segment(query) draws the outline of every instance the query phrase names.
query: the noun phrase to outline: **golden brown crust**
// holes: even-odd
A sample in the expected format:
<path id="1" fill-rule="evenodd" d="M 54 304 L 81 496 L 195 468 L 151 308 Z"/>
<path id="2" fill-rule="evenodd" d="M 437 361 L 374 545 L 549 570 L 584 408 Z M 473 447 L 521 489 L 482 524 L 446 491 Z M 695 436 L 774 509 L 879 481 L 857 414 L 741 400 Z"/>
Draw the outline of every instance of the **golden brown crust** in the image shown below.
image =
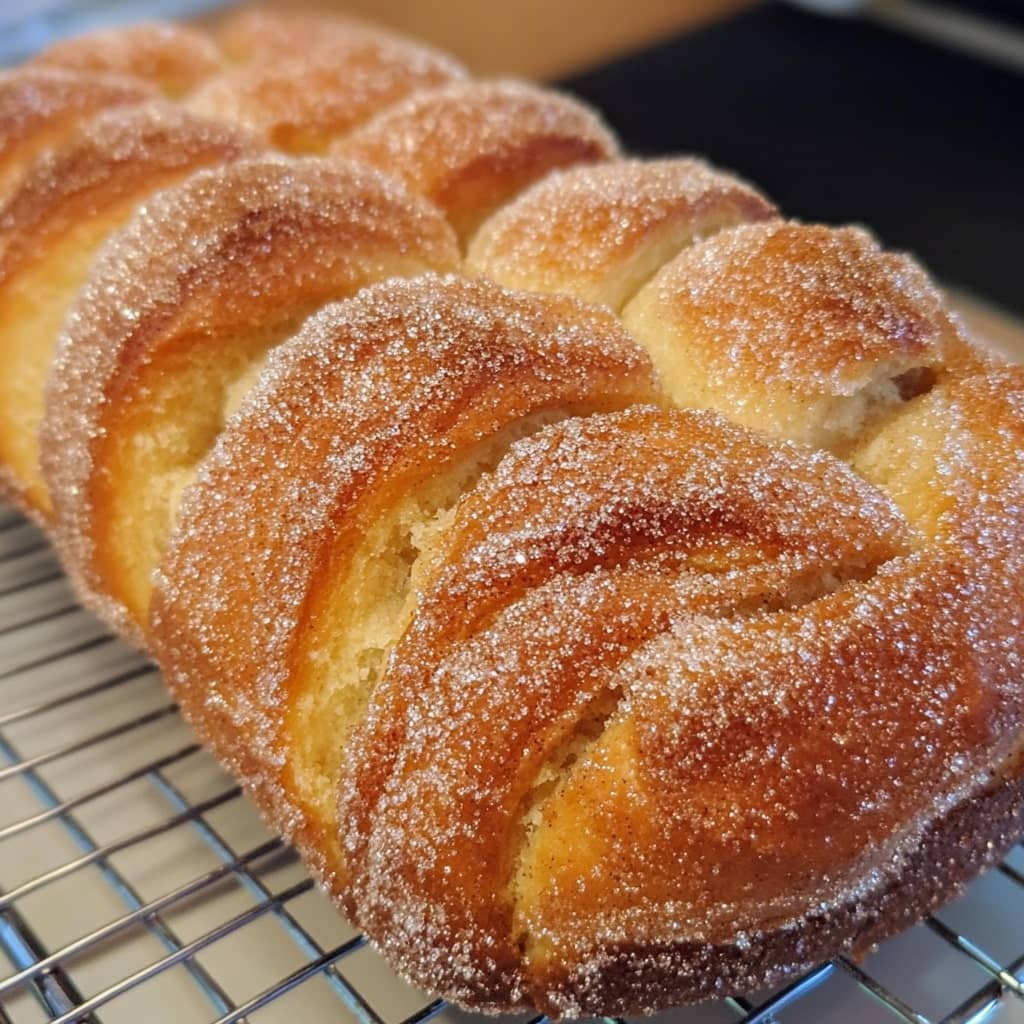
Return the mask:
<path id="1" fill-rule="evenodd" d="M 716 408 L 744 425 L 840 451 L 864 429 L 870 418 L 927 384 L 945 368 L 977 369 L 984 365 L 944 306 L 941 295 L 921 268 L 905 255 L 882 251 L 867 231 L 778 221 L 733 227 L 683 251 L 657 274 L 626 307 L 623 317 L 627 328 L 651 353 L 669 394 L 680 406 Z"/>
<path id="2" fill-rule="evenodd" d="M 323 153 L 329 145 L 381 111 L 415 91 L 438 86 L 465 76 L 465 71 L 455 61 L 432 50 L 396 39 L 343 31 L 329 34 L 329 43 L 283 63 L 276 60 L 258 60 L 250 65 L 234 68 L 215 78 L 191 98 L 190 107 L 198 113 L 244 126 L 275 147 L 291 153 Z"/>
<path id="3" fill-rule="evenodd" d="M 1024 438 L 1024 371 L 1015 368 L 945 384 L 906 411 L 927 428 L 897 442 L 898 454 L 911 478 L 926 465 L 946 496 L 946 511 L 908 555 L 895 558 L 870 579 L 798 609 L 757 623 L 701 622 L 673 632 L 626 665 L 634 684 L 622 711 L 634 719 L 628 759 L 632 798 L 621 798 L 624 762 L 615 762 L 614 723 L 548 808 L 533 844 L 536 858 L 551 854 L 533 914 L 552 948 L 581 935 L 582 920 L 568 915 L 569 900 L 601 919 L 605 944 L 645 935 L 651 951 L 669 949 L 673 920 L 704 928 L 705 958 L 737 941 L 794 946 L 808 932 L 812 945 L 794 969 L 831 948 L 864 948 L 950 893 L 986 855 L 986 843 L 1002 851 L 1020 828 L 1021 730 L 1020 633 L 1012 628 L 1022 601 L 1020 509 L 1024 491 L 1020 446 Z M 604 954 L 593 946 L 568 973 L 552 957 L 543 983 L 587 1004 L 586 988 Z M 567 893 L 564 870 L 581 848 L 604 849 L 615 885 L 600 892 L 601 870 L 588 875 L 585 892 Z M 588 836 L 574 851 L 551 847 L 547 826 L 565 828 L 560 837 Z M 687 913 L 691 901 L 665 902 L 666 887 L 699 893 L 700 914 Z M 620 894 L 639 884 L 653 903 L 622 907 Z M 921 848 L 953 852 L 949 861 L 920 862 Z M 616 798 L 599 807 L 580 798 L 596 788 Z M 639 883 L 636 850 L 647 850 L 648 867 Z M 667 857 L 676 869 L 672 880 L 662 876 Z M 966 828 L 973 848 L 956 850 Z M 575 888 L 580 864 L 568 869 Z M 698 996 L 710 980 L 696 978 Z M 647 912 L 660 904 L 660 922 Z"/>
<path id="4" fill-rule="evenodd" d="M 622 159 L 550 174 L 483 224 L 468 249 L 466 270 L 514 288 L 565 293 L 620 309 L 645 282 L 681 249 L 728 226 L 775 217 L 777 210 L 754 189 L 694 158 L 653 160 Z"/>
<path id="5" fill-rule="evenodd" d="M 44 67 L 24 67 L 0 73 L 0 202 L 4 202 L 34 159 L 69 136 L 83 121 L 105 109 L 141 102 L 157 97 L 155 91 L 144 83 L 128 78 Z"/>
<path id="6" fill-rule="evenodd" d="M 117 229 L 146 196 L 201 167 L 233 160 L 256 147 L 242 132 L 189 114 L 172 105 L 160 103 L 118 109 L 99 115 L 76 137 L 34 163 L 0 214 L 0 359 L 6 365 L 17 365 L 20 372 L 0 377 L 0 459 L 9 471 L 13 498 L 45 521 L 52 510 L 40 471 L 36 435 L 42 415 L 45 378 L 66 311 L 84 282 L 94 253 L 105 237 Z"/>
<path id="7" fill-rule="evenodd" d="M 74 140 L 34 164 L 20 187 L 0 213 L 0 283 L 5 282 L 45 251 L 49 242 L 76 229 L 83 221 L 104 215 L 143 194 L 154 191 L 197 166 L 227 160 L 258 149 L 256 142 L 238 129 L 195 116 L 169 103 L 150 103 L 98 115 Z"/>
<path id="8" fill-rule="evenodd" d="M 947 846 L 965 818 L 979 835 L 1003 848 L 1016 822 L 973 819 L 962 803 L 993 786 L 1018 807 L 1023 639 L 1006 633 L 1024 599 L 1022 538 L 1024 370 L 958 380 L 917 401 L 945 426 L 926 445 L 902 453 L 908 464 L 927 462 L 951 494 L 940 528 L 926 539 L 911 532 L 888 499 L 827 456 L 777 447 L 702 414 L 639 412 L 558 426 L 519 446 L 459 509 L 438 565 L 349 753 L 342 799 L 358 920 L 408 975 L 472 1006 L 524 1004 L 558 1015 L 650 1011 L 713 991 L 716 981 L 703 973 L 742 939 L 756 950 L 777 948 L 812 918 L 810 956 L 883 935 L 892 889 L 915 884 L 905 902 L 929 907 L 963 877 L 953 869 L 917 877 L 913 852 L 924 839 Z M 808 960 L 783 965 L 753 956 L 742 968 L 744 987 L 765 983 Z M 642 990 L 629 976 L 660 977 L 660 989 Z"/>
<path id="9" fill-rule="evenodd" d="M 313 318 L 298 337 L 277 352 L 254 397 L 224 435 L 183 506 L 181 523 L 160 572 L 152 613 L 152 643 L 187 716 L 254 793 L 266 814 L 300 846 L 322 879 L 343 895 L 344 873 L 338 855 L 333 783 L 322 808 L 311 797 L 301 748 L 303 705 L 307 705 L 319 649 L 309 649 L 330 594 L 345 594 L 346 576 L 362 533 L 423 478 L 470 454 L 487 438 L 542 411 L 621 407 L 654 395 L 647 361 L 611 317 L 561 297 L 530 297 L 455 278 L 425 277 L 412 282 L 387 282 Z"/>
<path id="10" fill-rule="evenodd" d="M 867 901 L 857 897 L 846 904 L 806 915 L 803 919 L 754 936 L 743 934 L 733 942 L 716 945 L 678 941 L 649 945 L 622 943 L 610 947 L 592 968 L 546 976 L 547 990 L 539 1004 L 554 1015 L 580 1005 L 600 1006 L 606 1014 L 624 1015 L 640 1007 L 653 1007 L 652 993 L 658 993 L 657 1004 L 667 1006 L 775 987 L 840 954 L 857 955 L 909 927 L 961 891 L 966 882 L 1001 859 L 1024 832 L 1024 775 L 1018 767 L 982 786 L 906 847 L 899 872 Z"/>
<path id="11" fill-rule="evenodd" d="M 464 244 L 493 211 L 553 169 L 606 159 L 617 154 L 617 141 L 595 113 L 572 98 L 520 82 L 461 82 L 434 90 L 417 92 L 404 102 L 383 112 L 336 146 L 338 153 L 370 163 L 402 179 L 411 190 L 428 198 L 443 209 Z"/>
<path id="12" fill-rule="evenodd" d="M 141 23 L 133 25 L 97 31 L 55 43 L 32 60 L 29 65 L 55 67 L 81 72 L 110 73 L 144 81 L 156 86 L 168 97 L 180 97 L 192 91 L 203 81 L 223 68 L 223 59 L 212 39 L 199 30 L 168 23 Z"/>
<path id="13" fill-rule="evenodd" d="M 172 495 L 151 496 L 148 474 L 191 471 L 220 429 L 232 383 L 260 360 L 264 351 L 325 302 L 348 295 L 375 279 L 457 266 L 458 254 L 451 232 L 437 211 L 372 169 L 337 161 L 296 161 L 263 157 L 204 172 L 155 198 L 104 251 L 61 342 L 53 368 L 42 430 L 43 468 L 55 503 L 57 538 L 85 596 L 112 625 L 137 637 L 145 619 L 149 574 L 160 552 L 137 552 L 131 534 L 158 545 L 166 531 Z M 142 521 L 125 521 L 123 502 L 138 490 L 146 512 Z M 204 397 L 188 392 L 198 367 L 210 376 Z"/>
<path id="14" fill-rule="evenodd" d="M 925 913 L 1024 831 L 1024 633 L 1024 370 L 999 367 L 974 350 L 922 271 L 860 231 L 780 222 L 756 192 L 692 160 L 601 162 L 616 145 L 592 114 L 560 96 L 506 83 L 467 85 L 451 59 L 349 19 L 259 12 L 229 16 L 213 44 L 187 31 L 147 26 L 59 46 L 29 68 L 0 76 L 0 198 L 18 191 L 0 217 L 0 343 L 24 397 L 44 359 L 26 360 L 30 340 L 58 332 L 10 305 L 14 294 L 59 318 L 101 238 L 144 192 L 203 163 L 235 158 L 245 123 L 262 142 L 297 153 L 342 149 L 380 167 L 269 157 L 207 172 L 152 199 L 103 253 L 64 334 L 44 424 L 45 468 L 57 496 L 60 545 L 84 598 L 115 626 L 143 642 L 153 567 L 163 561 L 150 638 L 188 715 L 336 897 L 415 981 L 477 1009 L 537 1008 L 554 1016 L 638 1012 L 776 982 L 826 956 L 862 949 Z M 666 411 L 648 361 L 611 313 L 563 296 L 515 294 L 483 281 L 428 276 L 361 287 L 383 277 L 459 268 L 459 241 L 469 242 L 468 271 L 537 290 L 568 291 L 620 309 L 679 403 L 718 411 Z M 100 113 L 153 98 L 157 87 L 185 94 L 226 127 L 204 130 L 182 114 Z M 324 302 L 359 292 L 314 317 L 263 366 L 263 356 Z M 165 543 L 185 484 L 184 516 L 165 559 Z M 31 433 L 0 418 L 0 446 Z M 0 462 L 0 491 L 28 480 Z"/>
<path id="15" fill-rule="evenodd" d="M 616 670 L 631 653 L 665 632 L 678 617 L 748 614 L 819 594 L 830 581 L 861 577 L 906 547 L 905 529 L 895 508 L 833 459 L 773 446 L 713 416 L 634 409 L 622 414 L 561 424 L 519 445 L 459 508 L 438 561 L 438 573 L 424 585 L 415 616 L 373 698 L 367 723 L 349 746 L 342 803 L 348 859 L 359 868 L 353 884 L 359 921 L 416 980 L 427 978 L 463 1003 L 499 1006 L 544 994 L 524 956 L 516 877 L 539 788 L 556 780 L 574 743 L 623 697 Z M 586 886 L 598 865 L 577 864 L 578 888 Z M 482 725 L 469 751 L 462 742 L 471 720 Z M 409 943 L 410 921 L 421 936 Z"/>

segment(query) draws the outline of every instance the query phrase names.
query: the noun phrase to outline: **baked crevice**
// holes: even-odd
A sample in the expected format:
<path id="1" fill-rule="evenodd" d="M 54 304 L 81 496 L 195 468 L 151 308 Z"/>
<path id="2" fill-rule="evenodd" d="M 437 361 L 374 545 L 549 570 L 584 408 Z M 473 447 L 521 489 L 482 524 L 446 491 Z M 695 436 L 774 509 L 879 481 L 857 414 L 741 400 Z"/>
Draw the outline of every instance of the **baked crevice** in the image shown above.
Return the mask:
<path id="1" fill-rule="evenodd" d="M 509 843 L 507 895 L 514 909 L 518 901 L 524 867 L 529 857 L 531 842 L 548 805 L 555 802 L 570 783 L 575 766 L 584 766 L 602 743 L 611 724 L 626 715 L 634 683 L 628 666 L 631 659 L 642 658 L 644 644 L 656 639 L 655 634 L 632 650 L 623 650 L 621 658 L 602 667 L 609 677 L 608 688 L 594 696 L 570 730 L 539 767 L 535 780 L 521 801 Z M 829 595 L 869 581 L 886 565 L 905 556 L 912 549 L 902 546 L 883 553 L 871 552 L 866 560 L 853 556 L 841 564 L 819 567 L 792 577 L 785 589 L 771 593 L 755 592 L 737 601 L 730 601 L 710 574 L 693 573 L 693 584 L 684 589 L 692 594 L 719 591 L 718 596 L 702 609 L 701 616 L 739 622 L 774 616 L 780 612 L 794 612 Z M 521 954 L 523 976 L 529 978 L 534 974 L 536 935 L 512 909 L 512 941 Z M 683 596 L 657 633 L 685 630 L 684 622 L 692 615 Z M 672 567 L 674 574 L 686 570 L 681 563 Z M 534 994 L 543 1008 L 543 992 Z M 547 1005 L 545 1012 L 555 1012 L 556 1008 Z M 685 564 L 685 552 L 678 561 Z"/>
<path id="2" fill-rule="evenodd" d="M 568 775 L 573 765 L 583 760 L 604 734 L 608 723 L 618 710 L 624 696 L 622 687 L 614 687 L 596 696 L 559 745 L 552 749 L 539 769 L 532 785 L 523 797 L 515 816 L 516 823 L 508 847 L 507 885 L 509 901 L 514 908 L 518 895 L 518 880 L 522 861 L 545 805 Z M 528 973 L 530 964 L 529 949 L 531 936 L 528 929 L 521 928 L 513 932 L 512 941 L 521 954 L 524 973 Z M 515 919 L 513 911 L 512 922 L 515 930 Z"/>
<path id="3" fill-rule="evenodd" d="M 57 536 L 85 597 L 115 628 L 139 640 L 145 633 L 153 570 L 159 565 L 177 499 L 271 351 L 328 301 L 343 298 L 380 277 L 413 275 L 428 269 L 447 269 L 459 262 L 454 236 L 437 211 L 374 170 L 341 161 L 291 160 L 267 155 L 200 172 L 180 186 L 155 196 L 120 235 L 107 244 L 58 347 L 57 372 L 51 375 L 42 434 L 50 451 L 61 445 L 60 457 L 44 458 L 43 471 L 55 500 Z"/>
<path id="4" fill-rule="evenodd" d="M 320 814 L 336 828 L 336 808 L 341 760 L 338 755 L 352 730 L 361 722 L 392 651 L 414 614 L 419 582 L 429 570 L 456 507 L 499 462 L 513 444 L 562 419 L 608 411 L 604 404 L 592 408 L 567 406 L 542 409 L 505 426 L 495 434 L 454 457 L 447 466 L 435 466 L 429 479 L 390 483 L 389 489 L 403 495 L 393 504 L 360 516 L 366 524 L 354 551 L 348 549 L 351 534 L 346 530 L 340 555 L 324 554 L 327 563 L 336 562 L 321 585 L 336 597 L 308 612 L 313 636 L 306 644 L 309 682 L 294 711 L 296 720 L 312 723 L 296 747 L 296 778 L 316 780 L 309 796 L 316 800 Z"/>
<path id="5" fill-rule="evenodd" d="M 552 969 L 552 937 L 568 921 L 588 919 L 584 903 L 570 913 L 573 891 L 609 865 L 597 853 L 562 880 L 552 907 L 545 892 L 563 847 L 585 846 L 593 823 L 574 819 L 551 847 L 549 826 L 587 775 L 595 809 L 603 806 L 599 782 L 609 771 L 593 766 L 630 717 L 639 681 L 631 676 L 631 662 L 693 617 L 750 631 L 783 615 L 795 615 L 871 581 L 911 547 L 895 507 L 832 457 L 766 441 L 711 414 L 635 408 L 621 414 L 563 421 L 522 442 L 460 503 L 410 625 L 396 647 L 363 726 L 354 734 L 342 809 L 354 832 L 349 848 L 361 924 L 377 939 L 440 898 L 448 923 L 430 923 L 430 949 L 460 949 L 453 965 L 413 960 L 395 941 L 385 947 L 421 985 L 430 974 L 455 999 L 479 1005 L 482 980 L 472 949 L 503 964 L 494 999 L 512 999 L 519 977 L 539 1006 Z M 571 936 L 558 954 L 573 960 Z M 548 929 L 537 908 L 553 915 Z M 490 723 L 477 736 L 473 722 Z"/>
<path id="6" fill-rule="evenodd" d="M 639 290 L 682 250 L 740 222 L 770 219 L 778 215 L 771 203 L 745 183 L 700 161 L 686 157 L 644 160 L 627 158 L 551 173 L 485 221 L 469 243 L 466 272 L 490 278 L 506 286 L 541 292 L 560 292 L 605 305 L 618 313 Z"/>

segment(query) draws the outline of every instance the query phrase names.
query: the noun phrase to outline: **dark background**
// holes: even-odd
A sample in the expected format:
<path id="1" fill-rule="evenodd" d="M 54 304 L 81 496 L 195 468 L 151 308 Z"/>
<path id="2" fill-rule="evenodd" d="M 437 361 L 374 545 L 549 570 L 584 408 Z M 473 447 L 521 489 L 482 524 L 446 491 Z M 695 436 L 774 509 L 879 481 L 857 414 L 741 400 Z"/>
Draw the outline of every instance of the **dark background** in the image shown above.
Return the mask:
<path id="1" fill-rule="evenodd" d="M 564 85 L 602 109 L 629 149 L 646 154 L 697 152 L 759 184 L 789 215 L 801 219 L 867 223 L 887 245 L 914 251 L 941 280 L 1024 314 L 1024 75 L 865 22 L 821 17 L 770 4 L 565 81 Z"/>

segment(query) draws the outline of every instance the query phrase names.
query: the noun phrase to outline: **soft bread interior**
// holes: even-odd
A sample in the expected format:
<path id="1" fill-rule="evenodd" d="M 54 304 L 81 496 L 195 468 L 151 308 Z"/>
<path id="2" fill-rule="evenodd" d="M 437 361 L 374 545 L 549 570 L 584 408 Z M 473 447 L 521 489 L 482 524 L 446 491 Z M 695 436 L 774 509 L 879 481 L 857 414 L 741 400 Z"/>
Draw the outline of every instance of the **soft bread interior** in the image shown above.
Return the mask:
<path id="1" fill-rule="evenodd" d="M 931 397 L 925 394 L 892 410 L 889 416 L 879 420 L 874 431 L 865 433 L 857 446 L 851 449 L 848 456 L 851 467 L 861 476 L 884 490 L 894 501 L 910 522 L 927 537 L 935 537 L 939 531 L 939 520 L 952 504 L 952 496 L 938 464 L 938 455 L 943 449 L 951 413 L 936 415 L 941 389 Z"/>
<path id="2" fill-rule="evenodd" d="M 204 339 L 184 338 L 159 360 L 149 365 L 132 389 L 146 400 L 122 403 L 118 430 L 110 431 L 106 472 L 94 475 L 94 516 L 116 528 L 105 530 L 96 550 L 96 563 L 110 594 L 124 605 L 138 624 L 146 622 L 151 593 L 153 571 L 159 564 L 175 522 L 182 492 L 193 481 L 200 463 L 260 373 L 270 349 L 296 330 L 303 317 L 299 316 L 284 325 L 203 344 Z"/>
<path id="3" fill-rule="evenodd" d="M 303 725 L 293 729 L 292 768 L 297 785 L 308 804 L 316 809 L 326 841 L 337 849 L 337 800 L 341 755 L 352 729 L 363 720 L 371 694 L 385 669 L 389 653 L 406 628 L 416 607 L 417 584 L 431 563 L 458 501 L 472 490 L 481 477 L 493 469 L 514 442 L 568 416 L 608 408 L 604 406 L 547 409 L 513 422 L 468 452 L 460 454 L 447 466 L 412 486 L 399 501 L 365 512 L 362 520 L 370 525 L 353 551 L 331 568 L 330 578 L 321 582 L 320 593 L 327 595 L 318 602 L 298 660 L 295 683 L 300 694 L 291 707 L 292 721 Z"/>

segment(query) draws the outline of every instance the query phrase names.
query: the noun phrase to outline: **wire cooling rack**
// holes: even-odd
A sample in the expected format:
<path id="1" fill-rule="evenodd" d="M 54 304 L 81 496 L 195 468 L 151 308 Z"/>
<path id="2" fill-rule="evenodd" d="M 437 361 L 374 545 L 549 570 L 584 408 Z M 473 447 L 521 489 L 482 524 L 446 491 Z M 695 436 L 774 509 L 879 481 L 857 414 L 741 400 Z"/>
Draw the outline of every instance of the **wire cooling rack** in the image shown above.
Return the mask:
<path id="1" fill-rule="evenodd" d="M 361 1024 L 415 1024 L 437 1016 L 452 1024 L 472 1024 L 476 1019 L 416 990 L 397 977 L 319 893 L 292 851 L 266 829 L 237 786 L 199 746 L 180 718 L 151 662 L 119 642 L 79 607 L 43 535 L 16 513 L 0 507 L 0 1022 L 80 1021 L 143 1024 L 246 1021 L 315 1024 L 347 1020 Z M 672 1024 L 711 1024 L 728 1021 L 869 1024 L 876 1021 L 1024 1024 L 1024 849 L 1017 847 L 1002 866 L 973 883 L 963 896 L 911 931 L 885 944 L 859 964 L 840 958 L 783 989 L 661 1015 Z"/>

